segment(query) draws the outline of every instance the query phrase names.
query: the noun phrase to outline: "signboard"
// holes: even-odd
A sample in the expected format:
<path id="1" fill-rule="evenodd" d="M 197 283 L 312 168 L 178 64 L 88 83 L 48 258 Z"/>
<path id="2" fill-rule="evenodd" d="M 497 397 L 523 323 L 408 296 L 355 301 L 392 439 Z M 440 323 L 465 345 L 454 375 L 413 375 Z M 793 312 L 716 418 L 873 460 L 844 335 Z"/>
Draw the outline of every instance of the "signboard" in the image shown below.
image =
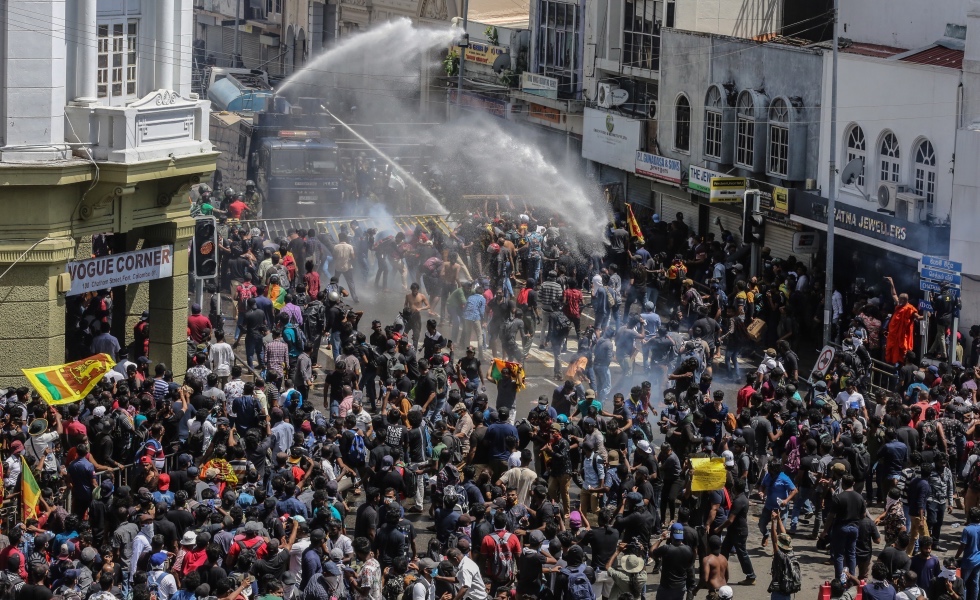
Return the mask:
<path id="1" fill-rule="evenodd" d="M 71 279 L 71 286 L 66 295 L 71 296 L 102 289 L 171 277 L 173 272 L 173 245 L 168 245 L 67 263 L 67 271 Z"/>
<path id="2" fill-rule="evenodd" d="M 843 230 L 850 231 L 868 239 L 889 243 L 907 250 L 915 251 L 934 256 L 948 253 L 950 232 L 949 228 L 910 222 L 904 219 L 884 213 L 875 212 L 839 202 L 835 206 L 835 226 Z M 821 226 L 825 225 L 828 217 L 827 200 L 817 194 L 803 190 L 793 190 L 792 215 L 815 222 Z M 800 220 L 811 227 L 816 225 Z"/>
<path id="3" fill-rule="evenodd" d="M 534 103 L 528 103 L 528 117 L 559 125 L 562 123 L 562 113 L 560 110 Z"/>
<path id="4" fill-rule="evenodd" d="M 793 235 L 793 254 L 814 254 L 819 251 L 820 243 L 820 236 L 818 232 L 795 232 Z"/>
<path id="5" fill-rule="evenodd" d="M 559 79 L 531 73 L 525 71 L 520 76 L 521 90 L 526 93 L 553 99 L 557 99 Z"/>
<path id="6" fill-rule="evenodd" d="M 466 61 L 492 66 L 497 57 L 503 54 L 507 53 L 507 48 L 496 46 L 481 42 L 471 42 L 469 46 L 465 49 L 464 57 Z"/>
<path id="7" fill-rule="evenodd" d="M 688 188 L 706 194 L 710 194 L 710 182 L 713 177 L 725 177 L 725 174 L 714 171 L 701 167 L 691 165 L 689 168 L 689 173 Z"/>
<path id="8" fill-rule="evenodd" d="M 641 149 L 644 136 L 644 121 L 632 119 L 586 107 L 583 116 L 582 156 L 587 159 L 632 173 L 636 167 L 636 152 Z"/>
<path id="9" fill-rule="evenodd" d="M 941 293 L 941 287 L 939 283 L 925 279 L 920 279 L 920 290 L 928 292 L 937 293 Z M 955 297 L 960 297 L 960 289 L 956 287 L 952 287 L 947 291 Z"/>
<path id="10" fill-rule="evenodd" d="M 932 280 L 941 283 L 947 283 L 953 286 L 959 287 L 961 284 L 961 277 L 959 274 L 937 269 L 925 267 L 920 270 L 920 275 L 922 278 Z"/>
<path id="11" fill-rule="evenodd" d="M 823 347 L 819 355 L 812 371 L 811 376 L 816 374 L 819 378 L 823 378 L 827 373 L 832 363 L 835 353 L 835 349 L 831 346 L 828 345 Z"/>
<path id="12" fill-rule="evenodd" d="M 511 103 L 501 99 L 489 97 L 464 91 L 460 101 L 458 102 L 461 106 L 482 111 L 501 118 L 508 119 L 513 111 L 513 107 Z M 450 91 L 450 101 L 457 104 L 457 90 L 454 89 Z"/>
<path id="13" fill-rule="evenodd" d="M 718 457 L 710 458 L 694 458 L 690 459 L 692 470 L 691 490 L 695 492 L 700 491 L 709 491 L 722 489 L 725 486 L 727 474 L 724 464 L 724 458 Z"/>
<path id="14" fill-rule="evenodd" d="M 786 188 L 774 186 L 771 198 L 772 202 L 771 210 L 784 215 L 789 213 L 789 190 Z"/>
<path id="15" fill-rule="evenodd" d="M 637 151 L 635 161 L 635 173 L 644 176 L 677 184 L 681 184 L 681 172 L 682 166 L 679 160 L 672 159 L 641 151 Z"/>
<path id="16" fill-rule="evenodd" d="M 918 303 L 918 308 L 919 312 L 935 312 L 933 307 L 930 302 L 921 299 Z"/>
<path id="17" fill-rule="evenodd" d="M 921 267 L 927 267 L 954 272 L 962 272 L 962 263 L 953 261 L 939 257 L 923 256 L 920 261 Z"/>
<path id="18" fill-rule="evenodd" d="M 723 203 L 734 204 L 743 202 L 743 194 L 746 188 L 747 180 L 743 177 L 712 177 L 710 181 L 710 203 Z"/>

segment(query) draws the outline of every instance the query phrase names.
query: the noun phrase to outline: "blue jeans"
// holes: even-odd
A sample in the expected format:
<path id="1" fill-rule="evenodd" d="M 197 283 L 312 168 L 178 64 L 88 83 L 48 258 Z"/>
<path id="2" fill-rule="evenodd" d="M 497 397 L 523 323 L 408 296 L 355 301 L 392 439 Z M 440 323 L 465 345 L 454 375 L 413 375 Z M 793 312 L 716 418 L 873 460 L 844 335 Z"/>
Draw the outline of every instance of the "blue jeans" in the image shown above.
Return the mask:
<path id="1" fill-rule="evenodd" d="M 764 508 L 759 520 L 759 529 L 762 534 L 763 540 L 768 540 L 770 532 L 769 530 L 772 520 L 771 513 L 771 509 Z M 785 523 L 789 510 L 786 506 L 780 507 L 780 518 Z"/>
<path id="2" fill-rule="evenodd" d="M 660 290 L 656 288 L 652 287 L 646 287 L 646 301 L 652 302 L 655 307 L 658 301 Z"/>
<path id="3" fill-rule="evenodd" d="M 504 298 L 510 298 L 514 297 L 514 293 L 510 276 L 502 276 L 502 287 L 504 294 Z"/>
<path id="4" fill-rule="evenodd" d="M 611 390 L 611 381 L 610 366 L 594 364 L 593 366 L 595 374 L 593 389 L 595 389 L 597 398 L 600 402 L 604 402 L 604 400 Z"/>
<path id="5" fill-rule="evenodd" d="M 332 352 L 335 362 L 339 356 L 341 352 L 341 343 L 342 345 L 341 337 L 341 333 L 339 330 L 331 331 L 330 337 L 330 341 L 332 348 Z"/>
<path id="6" fill-rule="evenodd" d="M 831 534 L 830 547 L 835 570 L 835 577 L 840 578 L 844 568 L 848 568 L 850 573 L 855 574 L 857 570 L 856 548 L 856 544 L 858 533 L 858 525 L 853 523 L 842 525 L 834 525 Z"/>
<path id="7" fill-rule="evenodd" d="M 788 594 L 784 594 L 780 592 L 774 591 L 770 595 L 770 600 L 792 600 L 792 596 Z"/>
<path id="8" fill-rule="evenodd" d="M 439 398 L 438 396 L 432 400 L 427 411 L 424 416 L 429 422 L 434 423 L 443 419 L 442 412 L 443 409 L 446 405 L 446 397 Z"/>
<path id="9" fill-rule="evenodd" d="M 260 367 L 264 362 L 264 347 L 261 339 L 252 341 L 247 336 L 245 340 L 246 362 L 250 369 L 253 365 L 253 357 L 256 358 Z"/>
<path id="10" fill-rule="evenodd" d="M 738 380 L 740 376 L 738 364 L 738 359 L 739 349 L 735 347 L 729 347 L 727 345 L 724 357 L 724 365 L 732 370 L 733 374 L 733 379 Z"/>
<path id="11" fill-rule="evenodd" d="M 961 576 L 965 584 L 965 591 L 966 595 L 965 600 L 977 600 L 980 595 L 980 564 L 971 568 L 963 567 L 961 562 Z"/>
<path id="12" fill-rule="evenodd" d="M 813 508 L 812 504 L 814 488 L 807 488 L 799 487 L 797 497 L 795 495 L 792 513 L 791 526 L 794 530 L 797 527 L 801 510 L 804 509 L 811 512 Z"/>

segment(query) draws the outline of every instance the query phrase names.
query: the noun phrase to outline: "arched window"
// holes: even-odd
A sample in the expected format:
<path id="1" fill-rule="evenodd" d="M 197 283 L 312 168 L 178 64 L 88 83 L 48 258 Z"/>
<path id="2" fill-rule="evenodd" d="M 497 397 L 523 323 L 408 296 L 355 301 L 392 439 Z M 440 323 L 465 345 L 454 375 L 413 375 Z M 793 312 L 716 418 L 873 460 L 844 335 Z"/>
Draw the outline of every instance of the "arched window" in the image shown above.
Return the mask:
<path id="1" fill-rule="evenodd" d="M 752 95 L 743 91 L 738 98 L 736 108 L 736 143 L 735 164 L 746 169 L 754 169 L 755 151 L 755 130 L 756 124 L 754 111 L 755 109 Z"/>
<path id="2" fill-rule="evenodd" d="M 935 192 L 937 175 L 935 151 L 931 143 L 927 140 L 922 140 L 915 149 L 914 154 L 914 188 L 916 194 L 925 197 L 927 204 L 933 204 L 935 200 Z"/>
<path id="3" fill-rule="evenodd" d="M 853 125 L 848 131 L 845 138 L 847 163 L 859 157 L 863 163 L 866 163 L 866 140 L 862 128 L 857 125 Z M 863 167 L 856 181 L 857 188 L 864 189 L 865 183 L 865 172 Z"/>
<path id="4" fill-rule="evenodd" d="M 677 151 L 690 152 L 691 114 L 691 107 L 689 99 L 684 95 L 680 95 L 677 100 L 675 107 L 675 127 L 674 146 Z"/>
<path id="5" fill-rule="evenodd" d="M 768 170 L 771 174 L 784 177 L 788 176 L 789 166 L 789 107 L 782 98 L 777 98 L 772 104 L 769 111 Z"/>
<path id="6" fill-rule="evenodd" d="M 879 178 L 880 182 L 898 182 L 900 175 L 900 150 L 897 138 L 892 132 L 887 132 L 882 138 L 879 147 Z"/>
<path id="7" fill-rule="evenodd" d="M 723 111 L 723 101 L 718 86 L 712 86 L 707 93 L 705 103 L 705 134 L 704 156 L 718 161 L 722 161 Z"/>

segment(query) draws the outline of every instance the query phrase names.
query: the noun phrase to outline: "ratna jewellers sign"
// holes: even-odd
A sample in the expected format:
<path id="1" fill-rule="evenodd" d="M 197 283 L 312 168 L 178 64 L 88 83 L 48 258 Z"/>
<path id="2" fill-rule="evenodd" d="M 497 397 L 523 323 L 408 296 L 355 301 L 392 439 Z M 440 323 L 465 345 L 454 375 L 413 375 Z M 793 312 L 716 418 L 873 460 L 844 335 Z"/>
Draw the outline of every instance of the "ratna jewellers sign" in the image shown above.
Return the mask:
<path id="1" fill-rule="evenodd" d="M 897 245 L 924 253 L 939 254 L 947 254 L 949 246 L 949 228 L 910 222 L 885 213 L 874 212 L 838 202 L 835 208 L 835 226 L 877 240 Z M 826 223 L 828 218 L 827 200 L 815 194 L 798 190 L 793 201 L 792 214 L 805 219 Z"/>

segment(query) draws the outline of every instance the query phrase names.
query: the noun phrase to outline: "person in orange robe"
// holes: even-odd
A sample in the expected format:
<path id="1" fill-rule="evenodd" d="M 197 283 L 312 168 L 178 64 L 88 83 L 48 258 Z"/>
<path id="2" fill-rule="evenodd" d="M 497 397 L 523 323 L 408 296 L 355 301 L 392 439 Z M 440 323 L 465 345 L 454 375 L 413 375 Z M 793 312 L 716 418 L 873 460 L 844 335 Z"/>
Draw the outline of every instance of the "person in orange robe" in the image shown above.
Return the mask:
<path id="1" fill-rule="evenodd" d="M 899 364 L 904 362 L 906 353 L 913 349 L 914 339 L 915 323 L 923 318 L 915 307 L 909 304 L 907 293 L 897 294 L 892 277 L 885 277 L 891 288 L 891 294 L 896 305 L 888 329 L 887 342 L 885 352 L 885 360 L 890 364 Z"/>

